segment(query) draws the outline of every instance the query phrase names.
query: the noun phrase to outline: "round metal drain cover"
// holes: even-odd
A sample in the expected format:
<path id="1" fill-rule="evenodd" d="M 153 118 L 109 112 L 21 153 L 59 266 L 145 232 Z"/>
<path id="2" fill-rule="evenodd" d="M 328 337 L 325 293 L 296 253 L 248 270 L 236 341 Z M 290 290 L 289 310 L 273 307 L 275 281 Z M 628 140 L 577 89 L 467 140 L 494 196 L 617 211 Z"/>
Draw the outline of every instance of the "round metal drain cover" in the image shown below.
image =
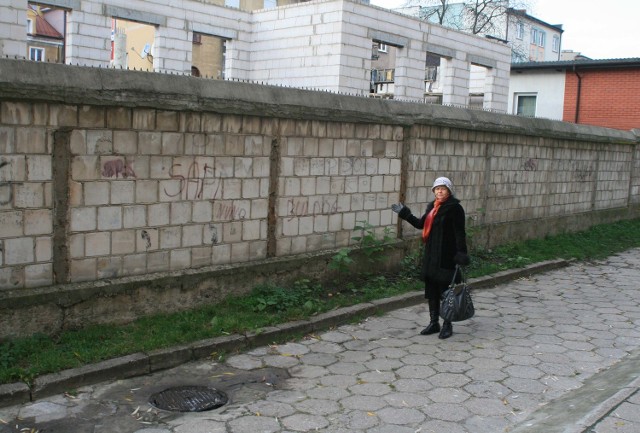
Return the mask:
<path id="1" fill-rule="evenodd" d="M 186 412 L 198 412 L 210 410 L 220 407 L 228 402 L 228 398 L 225 393 L 210 387 L 202 386 L 180 386 L 166 389 L 150 396 L 149 403 L 158 408 L 169 411 Z"/>

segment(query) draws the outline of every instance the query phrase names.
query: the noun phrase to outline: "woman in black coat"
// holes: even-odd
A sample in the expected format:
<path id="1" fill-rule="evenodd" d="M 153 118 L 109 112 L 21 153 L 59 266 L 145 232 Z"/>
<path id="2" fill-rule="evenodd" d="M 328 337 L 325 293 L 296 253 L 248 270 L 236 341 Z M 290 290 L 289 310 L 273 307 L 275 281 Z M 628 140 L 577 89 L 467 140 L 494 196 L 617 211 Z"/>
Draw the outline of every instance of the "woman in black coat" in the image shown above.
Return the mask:
<path id="1" fill-rule="evenodd" d="M 453 196 L 453 185 L 447 177 L 440 177 L 435 180 L 432 189 L 435 199 L 428 203 L 425 213 L 420 219 L 414 216 L 409 208 L 400 203 L 392 205 L 392 209 L 400 217 L 416 228 L 423 231 L 422 235 L 424 250 L 421 275 L 425 282 L 425 296 L 428 300 L 430 319 L 429 325 L 421 331 L 421 335 L 429 335 L 438 332 L 441 339 L 449 338 L 452 334 L 452 323 L 445 321 L 441 329 L 439 322 L 439 309 L 441 296 L 451 282 L 454 274 L 456 265 L 466 265 L 470 262 L 467 252 L 465 225 L 465 212 L 458 199 Z"/>

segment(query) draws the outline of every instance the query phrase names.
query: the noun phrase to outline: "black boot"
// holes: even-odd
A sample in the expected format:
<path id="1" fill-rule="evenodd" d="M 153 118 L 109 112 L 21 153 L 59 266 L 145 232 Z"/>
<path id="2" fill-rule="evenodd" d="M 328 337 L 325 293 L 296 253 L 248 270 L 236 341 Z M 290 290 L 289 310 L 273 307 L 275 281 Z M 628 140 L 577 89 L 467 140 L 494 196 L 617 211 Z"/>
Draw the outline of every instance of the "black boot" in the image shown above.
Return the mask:
<path id="1" fill-rule="evenodd" d="M 428 326 L 423 329 L 420 333 L 422 335 L 430 335 L 436 333 L 440 331 L 439 318 L 439 301 L 437 300 L 433 301 L 429 298 L 429 306 L 430 322 Z"/>
<path id="2" fill-rule="evenodd" d="M 439 339 L 444 339 L 449 338 L 452 334 L 452 323 L 449 321 L 445 321 L 439 334 Z"/>

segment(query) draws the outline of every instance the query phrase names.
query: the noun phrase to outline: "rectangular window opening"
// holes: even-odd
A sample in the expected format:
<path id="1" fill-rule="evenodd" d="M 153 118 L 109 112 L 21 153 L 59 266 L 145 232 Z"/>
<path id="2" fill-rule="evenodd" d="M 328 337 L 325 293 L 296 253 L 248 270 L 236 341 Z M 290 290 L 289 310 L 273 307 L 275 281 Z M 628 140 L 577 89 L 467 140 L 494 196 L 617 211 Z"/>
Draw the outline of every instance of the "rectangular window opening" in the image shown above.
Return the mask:
<path id="1" fill-rule="evenodd" d="M 515 97 L 516 101 L 515 106 L 516 110 L 515 114 L 520 116 L 529 117 L 535 117 L 536 111 L 536 106 L 537 94 L 516 94 Z"/>

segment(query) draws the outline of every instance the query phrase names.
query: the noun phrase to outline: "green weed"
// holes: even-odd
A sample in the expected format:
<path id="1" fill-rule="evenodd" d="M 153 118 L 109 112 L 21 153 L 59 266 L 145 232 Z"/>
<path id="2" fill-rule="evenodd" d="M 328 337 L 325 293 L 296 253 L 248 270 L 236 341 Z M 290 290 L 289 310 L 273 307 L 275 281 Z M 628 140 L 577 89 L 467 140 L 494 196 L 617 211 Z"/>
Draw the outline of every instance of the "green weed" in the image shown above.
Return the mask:
<path id="1" fill-rule="evenodd" d="M 422 289 L 423 283 L 417 278 L 420 264 L 420 250 L 418 246 L 402 262 L 402 269 L 397 275 L 359 274 L 352 273 L 338 285 L 324 286 L 318 282 L 303 278 L 286 287 L 270 284 L 260 285 L 247 295 L 230 297 L 217 304 L 189 311 L 145 317 L 127 325 L 97 325 L 78 330 L 70 330 L 53 337 L 38 334 L 30 337 L 0 341 L 0 384 L 21 381 L 30 383 L 40 375 L 137 352 L 158 349 L 224 335 L 254 331 L 288 321 L 301 319 L 333 309 Z M 581 233 L 568 233 L 471 252 L 472 263 L 468 268 L 467 276 L 473 278 L 542 261 L 560 258 L 586 260 L 600 259 L 628 249 L 640 246 L 640 219 L 595 226 Z M 364 257 L 374 263 L 382 257 L 385 240 L 375 237 L 373 227 L 360 223 L 357 248 L 369 248 L 370 254 Z M 350 249 L 340 259 L 348 268 Z"/>

